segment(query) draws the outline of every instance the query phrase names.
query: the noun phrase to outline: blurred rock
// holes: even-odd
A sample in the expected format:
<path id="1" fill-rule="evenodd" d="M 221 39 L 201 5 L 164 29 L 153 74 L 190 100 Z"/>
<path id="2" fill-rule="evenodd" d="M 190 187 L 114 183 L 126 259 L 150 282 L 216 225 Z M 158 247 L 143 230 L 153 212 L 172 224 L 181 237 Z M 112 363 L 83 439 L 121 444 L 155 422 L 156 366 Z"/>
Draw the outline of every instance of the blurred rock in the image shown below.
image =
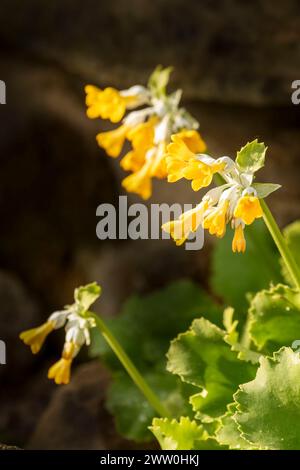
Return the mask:
<path id="1" fill-rule="evenodd" d="M 9 90 L 8 104 L 0 107 L 0 117 L 3 124 L 0 130 L 1 175 L 0 180 L 0 218 L 6 222 L 2 226 L 0 252 L 3 266 L 16 272 L 37 294 L 49 308 L 56 308 L 72 295 L 75 285 L 80 281 L 79 274 L 71 269 L 74 252 L 79 246 L 83 247 L 95 244 L 95 213 L 97 205 L 102 202 L 113 202 L 116 191 L 116 184 L 110 165 L 110 161 L 97 146 L 95 140 L 95 130 L 86 126 L 90 123 L 85 114 L 83 89 L 78 94 L 70 84 L 69 77 L 52 67 L 41 67 L 37 64 L 8 60 L 0 64 L 4 68 Z"/>
<path id="2" fill-rule="evenodd" d="M 38 420 L 46 407 L 52 394 L 55 390 L 55 385 L 47 379 L 46 368 L 41 359 L 37 364 L 31 364 L 33 369 L 25 371 L 25 369 L 9 368 L 10 372 L 10 376 L 5 380 L 1 380 L 0 400 L 2 404 L 0 418 L 0 432 L 2 440 L 8 443 L 13 443 L 18 445 L 23 448 L 34 430 Z"/>
<path id="3" fill-rule="evenodd" d="M 138 447 L 134 444 L 121 438 L 116 432 L 112 418 L 105 409 L 105 399 L 107 386 L 109 381 L 108 374 L 99 361 L 94 361 L 78 367 L 69 385 L 59 387 L 53 395 L 52 399 L 42 416 L 30 440 L 28 448 L 33 449 L 80 450 L 129 449 Z"/>
<path id="4" fill-rule="evenodd" d="M 0 271 L 0 304 L 1 308 L 0 323 L 0 339 L 4 341 L 6 346 L 6 359 L 7 365 L 0 365 L 0 376 L 2 381 L 7 381 L 7 377 L 12 369 L 16 371 L 21 369 L 24 373 L 32 363 L 32 359 L 31 354 L 26 351 L 22 342 L 18 339 L 20 332 L 34 324 L 39 324 L 41 312 L 31 293 L 26 290 L 20 281 L 16 276 L 4 271 Z"/>

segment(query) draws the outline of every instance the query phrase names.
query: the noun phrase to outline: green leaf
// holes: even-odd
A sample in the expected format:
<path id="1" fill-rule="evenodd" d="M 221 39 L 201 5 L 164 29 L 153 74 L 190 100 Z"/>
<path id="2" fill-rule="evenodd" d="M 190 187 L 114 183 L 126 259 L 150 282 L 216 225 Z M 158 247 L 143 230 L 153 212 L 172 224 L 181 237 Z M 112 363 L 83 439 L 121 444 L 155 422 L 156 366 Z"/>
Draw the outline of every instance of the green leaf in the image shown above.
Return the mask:
<path id="1" fill-rule="evenodd" d="M 300 221 L 298 220 L 287 226 L 284 230 L 284 236 L 289 248 L 290 249 L 295 260 L 299 268 L 300 266 Z M 293 285 L 293 283 L 283 261 L 281 259 L 282 271 L 284 277 L 289 284 Z"/>
<path id="2" fill-rule="evenodd" d="M 220 445 L 224 445 L 228 446 L 231 450 L 251 450 L 254 448 L 247 440 L 242 437 L 237 424 L 233 417 L 233 413 L 230 411 L 224 415 L 221 420 L 221 425 L 216 432 L 216 438 Z"/>
<path id="3" fill-rule="evenodd" d="M 273 358 L 262 358 L 254 380 L 240 386 L 240 390 L 234 395 L 237 406 L 237 412 L 233 415 L 243 438 L 260 449 L 300 450 L 300 356 L 289 348 L 283 348 L 278 352 L 274 354 Z"/>
<path id="4" fill-rule="evenodd" d="M 252 300 L 250 310 L 250 336 L 259 350 L 267 353 L 271 353 L 283 346 L 291 346 L 294 340 L 300 339 L 300 292 L 295 289 L 282 285 L 279 285 L 270 289 L 258 293 Z"/>
<path id="5" fill-rule="evenodd" d="M 106 320 L 107 324 L 139 369 L 143 370 L 154 367 L 159 363 L 165 363 L 165 355 L 168 350 L 171 340 L 181 332 L 186 330 L 195 318 L 204 316 L 213 322 L 222 325 L 222 315 L 223 309 L 218 305 L 195 283 L 185 280 L 172 283 L 161 290 L 145 296 L 132 296 L 125 304 L 120 315 L 116 318 Z M 100 355 L 114 370 L 122 370 L 122 366 L 100 334 L 94 328 L 92 345 L 90 349 L 90 356 L 95 357 Z"/>
<path id="6" fill-rule="evenodd" d="M 150 429 L 157 439 L 160 445 L 162 450 L 216 450 L 221 449 L 216 440 L 209 437 L 202 426 L 195 421 L 191 420 L 187 417 L 181 417 L 179 421 L 174 419 L 170 420 L 166 418 L 155 418 Z"/>
<path id="7" fill-rule="evenodd" d="M 278 184 L 266 183 L 255 183 L 251 186 L 256 190 L 258 198 L 261 199 L 265 198 L 282 187 Z"/>
<path id="8" fill-rule="evenodd" d="M 222 321 L 222 309 L 197 285 L 189 281 L 178 281 L 157 292 L 141 297 L 136 295 L 127 301 L 119 317 L 105 320 L 108 326 L 148 382 L 160 396 L 164 395 L 163 399 L 167 407 L 173 410 L 173 416 L 188 415 L 192 411 L 187 398 L 196 391 L 193 386 L 182 383 L 177 377 L 173 376 L 166 371 L 166 356 L 171 340 L 181 332 L 187 329 L 194 318 L 204 315 L 221 325 Z M 127 378 L 120 363 L 95 327 L 91 330 L 92 340 L 90 355 L 94 357 L 99 356 L 111 369 L 116 377 L 112 389 L 113 393 L 109 400 L 111 411 L 115 414 L 118 427 L 124 436 L 137 440 L 142 440 L 152 435 L 145 430 L 150 424 L 155 414 L 131 380 Z"/>
<path id="9" fill-rule="evenodd" d="M 238 359 L 254 364 L 258 364 L 260 356 L 257 352 L 251 350 L 246 346 L 239 341 L 239 334 L 237 330 L 238 325 L 238 321 L 233 319 L 234 315 L 234 309 L 231 307 L 229 307 L 224 310 L 223 319 L 223 323 L 226 330 L 226 333 L 223 340 L 231 346 L 231 350 L 238 353 L 237 355 Z M 243 338 L 245 341 L 245 334 L 248 334 L 248 327 L 246 323 L 243 332 Z"/>
<path id="10" fill-rule="evenodd" d="M 267 148 L 264 143 L 259 143 L 256 138 L 254 141 L 248 143 L 237 152 L 236 162 L 238 165 L 241 171 L 248 173 L 253 173 L 257 171 L 264 166 L 265 155 Z"/>
<path id="11" fill-rule="evenodd" d="M 101 287 L 95 282 L 93 283 L 87 284 L 87 285 L 76 288 L 74 292 L 74 298 L 76 303 L 79 304 L 83 311 L 87 311 L 90 307 L 97 299 L 101 294 Z"/>
<path id="12" fill-rule="evenodd" d="M 282 280 L 280 271 L 279 256 L 276 247 L 267 230 L 263 221 L 257 221 L 246 229 L 245 232 L 247 243 L 247 248 L 244 254 L 233 253 L 231 247 L 233 232 L 232 230 L 228 230 L 224 238 L 218 241 L 214 248 L 212 260 L 212 271 L 211 282 L 214 292 L 222 298 L 229 305 L 234 307 L 238 316 L 248 309 L 247 293 L 255 292 L 269 287 L 271 281 L 275 284 Z"/>
<path id="13" fill-rule="evenodd" d="M 166 90 L 173 67 L 170 67 L 164 68 L 160 65 L 158 65 L 151 75 L 148 82 L 148 86 L 154 95 L 159 96 L 164 95 L 166 94 Z"/>
<path id="14" fill-rule="evenodd" d="M 153 438 L 148 428 L 152 421 L 157 414 L 150 405 L 128 375 L 125 372 L 121 371 L 114 374 L 114 379 L 111 385 L 108 393 L 107 406 L 108 410 L 116 417 L 116 423 L 118 431 L 129 439 L 137 441 L 148 441 L 153 439 Z M 143 377 L 152 389 L 172 414 L 178 418 L 181 414 L 192 415 L 191 408 L 188 402 L 188 396 L 191 392 L 189 388 L 182 387 L 180 380 L 164 371 L 144 372 Z"/>
<path id="15" fill-rule="evenodd" d="M 200 392 L 194 395 L 190 398 L 193 408 L 197 413 L 197 417 L 205 419 L 207 421 L 223 415 L 226 411 L 227 405 L 232 402 L 232 397 L 239 384 L 252 379 L 255 374 L 256 367 L 249 363 L 240 361 L 237 357 L 236 353 L 232 351 L 230 345 L 225 342 L 226 332 L 203 318 L 194 321 L 189 331 L 181 334 L 172 342 L 167 355 L 168 359 L 167 369 L 174 374 L 178 375 L 183 381 L 200 388 Z"/>
<path id="16" fill-rule="evenodd" d="M 237 331 L 238 321 L 233 319 L 234 315 L 234 309 L 231 307 L 229 307 L 224 310 L 223 317 L 223 324 L 225 328 L 227 333 L 226 337 L 226 341 L 230 344 L 235 344 L 238 340 L 238 333 Z"/>

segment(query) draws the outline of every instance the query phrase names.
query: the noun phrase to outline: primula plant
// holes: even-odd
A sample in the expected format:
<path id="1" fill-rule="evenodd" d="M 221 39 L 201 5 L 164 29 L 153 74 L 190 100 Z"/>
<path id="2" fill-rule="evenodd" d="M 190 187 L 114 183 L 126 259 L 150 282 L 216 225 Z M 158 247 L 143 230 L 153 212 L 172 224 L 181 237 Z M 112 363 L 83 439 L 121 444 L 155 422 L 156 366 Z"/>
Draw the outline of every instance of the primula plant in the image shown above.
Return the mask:
<path id="1" fill-rule="evenodd" d="M 184 178 L 191 181 L 192 189 L 196 191 L 210 185 L 213 179 L 213 175 L 217 173 L 224 184 L 207 192 L 200 203 L 193 209 L 181 215 L 178 220 L 164 224 L 163 229 L 171 234 L 177 245 L 183 244 L 191 232 L 195 232 L 201 224 L 212 235 L 222 238 L 226 230 L 226 224 L 231 223 L 234 233 L 231 249 L 235 252 L 244 252 L 246 248 L 244 233 L 245 225 L 251 225 L 254 220 L 263 216 L 260 200 L 279 188 L 279 185 L 273 184 L 254 183 L 255 174 L 264 164 L 266 149 L 263 143 L 258 143 L 256 140 L 244 146 L 238 153 L 235 161 L 226 156 L 216 159 L 204 154 L 198 154 L 189 150 L 179 133 L 172 136 L 173 143 L 169 144 L 167 149 L 166 160 L 169 183 Z"/>
<path id="2" fill-rule="evenodd" d="M 147 88 L 136 86 L 120 92 L 112 88 L 102 90 L 90 85 L 86 87 L 88 117 L 124 121 L 118 129 L 97 135 L 98 142 L 113 157 L 118 156 L 126 139 L 132 143 L 132 150 L 120 161 L 123 168 L 132 172 L 123 182 L 124 187 L 146 198 L 151 195 L 151 177 L 166 177 L 171 184 L 183 178 L 190 181 L 194 192 L 216 183 L 201 199 L 194 209 L 182 214 L 180 218 L 163 225 L 163 229 L 171 234 L 177 245 L 182 245 L 192 232 L 202 227 L 219 238 L 213 251 L 209 294 L 193 283 L 182 280 L 146 297 L 134 297 L 128 300 L 118 318 L 107 320 L 89 310 L 102 291 L 96 282 L 76 289 L 73 304 L 51 315 L 42 326 L 22 333 L 20 338 L 37 354 L 47 335 L 58 328 L 65 327 L 66 336 L 62 357 L 49 371 L 48 376 L 59 384 L 69 383 L 71 362 L 84 344 L 89 345 L 90 357 L 100 357 L 112 371 L 113 380 L 108 395 L 107 407 L 115 415 L 117 428 L 125 437 L 138 441 L 156 440 L 162 449 L 173 450 L 247 450 L 300 449 L 300 354 L 297 349 L 300 338 L 300 221 L 295 222 L 281 232 L 264 199 L 281 186 L 276 184 L 256 182 L 256 174 L 265 164 L 266 146 L 256 140 L 246 144 L 237 154 L 235 160 L 227 156 L 216 158 L 203 153 L 207 148 L 196 130 L 198 124 L 179 104 L 180 93 L 165 94 L 170 70 L 158 68 L 151 77 Z M 126 110 L 141 106 L 145 108 L 131 112 L 123 119 Z"/>
<path id="3" fill-rule="evenodd" d="M 196 120 L 183 108 L 179 107 L 182 91 L 178 90 L 168 95 L 166 89 L 169 79 L 171 68 L 163 69 L 159 66 L 150 77 L 147 87 L 136 85 L 126 90 L 119 91 L 110 87 L 103 90 L 93 85 L 85 86 L 86 96 L 87 116 L 92 119 L 98 118 L 109 119 L 113 124 L 122 120 L 122 124 L 117 129 L 106 132 L 98 133 L 97 138 L 98 145 L 105 149 L 108 155 L 115 158 L 119 156 L 121 152 L 126 138 L 133 148 L 121 159 L 120 164 L 123 169 L 132 173 L 122 181 L 123 187 L 130 192 L 136 193 L 144 199 L 148 199 L 152 192 L 152 178 L 165 178 L 167 174 L 165 158 L 166 146 L 170 143 L 171 135 L 178 132 L 182 139 L 193 152 L 205 152 L 206 146 L 200 135 L 196 130 L 199 126 Z M 143 108 L 136 111 L 131 111 L 138 107 Z M 127 110 L 131 112 L 124 117 Z"/>

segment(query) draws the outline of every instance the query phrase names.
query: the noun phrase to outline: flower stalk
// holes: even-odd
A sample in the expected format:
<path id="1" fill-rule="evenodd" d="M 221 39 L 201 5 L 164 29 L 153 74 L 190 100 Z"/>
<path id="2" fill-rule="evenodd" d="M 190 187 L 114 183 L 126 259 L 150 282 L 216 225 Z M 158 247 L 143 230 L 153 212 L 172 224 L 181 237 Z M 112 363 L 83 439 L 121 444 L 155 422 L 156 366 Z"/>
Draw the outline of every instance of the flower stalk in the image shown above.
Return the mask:
<path id="1" fill-rule="evenodd" d="M 169 412 L 146 382 L 131 360 L 115 337 L 102 319 L 97 315 L 91 312 L 89 312 L 94 319 L 97 327 L 100 331 L 105 340 L 114 352 L 125 369 L 135 384 L 139 389 L 152 407 L 161 417 L 171 417 Z"/>
<path id="2" fill-rule="evenodd" d="M 284 262 L 292 280 L 296 288 L 300 289 L 300 273 L 299 268 L 278 226 L 268 206 L 264 200 L 260 201 L 263 211 L 263 215 L 264 221 L 275 243 Z"/>

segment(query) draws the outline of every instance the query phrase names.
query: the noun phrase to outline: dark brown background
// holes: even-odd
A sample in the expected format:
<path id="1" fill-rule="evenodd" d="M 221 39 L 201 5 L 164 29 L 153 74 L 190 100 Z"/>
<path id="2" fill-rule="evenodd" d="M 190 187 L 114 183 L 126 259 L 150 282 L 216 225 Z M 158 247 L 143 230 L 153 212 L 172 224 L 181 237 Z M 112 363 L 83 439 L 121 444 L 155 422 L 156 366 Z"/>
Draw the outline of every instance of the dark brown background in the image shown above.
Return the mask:
<path id="1" fill-rule="evenodd" d="M 267 167 L 262 173 L 262 180 L 282 183 L 283 189 L 269 200 L 281 225 L 300 217 L 299 159 L 300 155 L 300 107 L 291 104 L 291 82 L 300 78 L 300 9 L 298 0 L 255 0 L 248 2 L 233 0 L 114 0 L 107 2 L 96 0 L 53 0 L 47 3 L 36 0 L 2 0 L 0 15 L 0 78 L 7 83 L 7 104 L 0 106 L 0 209 L 1 219 L 0 238 L 0 338 L 7 342 L 8 364 L 0 369 L 1 388 L 0 441 L 25 447 L 42 448 L 118 448 L 132 445 L 120 441 L 114 431 L 113 424 L 103 407 L 107 375 L 96 362 L 79 366 L 71 386 L 59 389 L 46 380 L 46 368 L 56 355 L 61 342 L 53 339 L 37 359 L 16 339 L 19 331 L 44 320 L 51 311 L 70 301 L 74 286 L 95 279 L 103 285 L 104 293 L 99 308 L 109 315 L 117 314 L 122 303 L 130 293 L 150 291 L 175 278 L 189 276 L 205 284 L 207 277 L 209 247 L 197 254 L 177 249 L 168 241 L 124 242 L 99 242 L 95 236 L 96 208 L 101 202 L 116 202 L 123 174 L 116 161 L 109 159 L 95 144 L 95 132 L 110 127 L 107 123 L 89 121 L 85 115 L 83 86 L 87 83 L 124 88 L 137 83 L 144 83 L 156 64 L 173 65 L 172 86 L 184 89 L 184 104 L 201 123 L 201 131 L 213 155 L 233 155 L 242 144 L 257 137 L 269 146 Z M 157 181 L 151 202 L 195 202 L 197 197 L 185 182 L 172 185 Z M 88 437 L 80 431 L 87 426 L 89 430 Z M 129 201 L 139 201 L 134 195 Z"/>

